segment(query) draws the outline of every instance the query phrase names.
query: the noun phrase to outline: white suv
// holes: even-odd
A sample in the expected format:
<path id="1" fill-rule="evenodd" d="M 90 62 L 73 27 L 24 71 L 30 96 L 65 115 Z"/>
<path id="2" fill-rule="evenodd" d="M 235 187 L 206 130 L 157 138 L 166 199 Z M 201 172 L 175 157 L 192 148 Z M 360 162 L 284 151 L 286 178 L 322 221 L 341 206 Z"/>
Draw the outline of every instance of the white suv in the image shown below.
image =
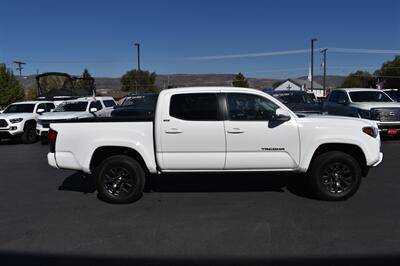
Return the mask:
<path id="1" fill-rule="evenodd" d="M 20 137 L 23 143 L 34 143 L 37 139 L 37 135 L 35 131 L 36 126 L 38 118 L 42 114 L 50 111 L 55 108 L 54 103 L 47 101 L 28 101 L 26 102 L 20 102 L 14 103 L 8 106 L 0 115 L 0 139 Z"/>
<path id="2" fill-rule="evenodd" d="M 36 133 L 40 136 L 42 144 L 47 144 L 47 134 L 49 129 L 50 123 L 59 122 L 70 120 L 74 120 L 92 117 L 96 116 L 99 117 L 107 117 L 111 116 L 112 109 L 116 104 L 112 97 L 86 97 L 84 98 L 79 98 L 75 100 L 69 100 L 62 103 L 57 106 L 53 112 L 42 115 L 38 121 L 36 128 Z"/>

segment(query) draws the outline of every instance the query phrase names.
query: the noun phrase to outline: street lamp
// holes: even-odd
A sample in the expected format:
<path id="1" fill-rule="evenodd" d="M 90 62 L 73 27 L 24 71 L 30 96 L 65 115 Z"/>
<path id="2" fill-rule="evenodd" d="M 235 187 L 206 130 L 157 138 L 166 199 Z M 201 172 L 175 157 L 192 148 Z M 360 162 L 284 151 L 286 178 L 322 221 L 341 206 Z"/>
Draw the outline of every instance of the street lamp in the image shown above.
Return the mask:
<path id="1" fill-rule="evenodd" d="M 133 44 L 137 47 L 137 68 L 139 72 L 140 70 L 140 44 L 138 43 Z"/>
<path id="2" fill-rule="evenodd" d="M 317 41 L 317 38 L 313 38 L 312 40 L 311 38 L 311 91 L 313 91 L 313 84 L 314 86 L 313 82 L 314 62 L 313 63 L 314 59 L 313 57 L 314 53 L 314 42 Z"/>
<path id="3" fill-rule="evenodd" d="M 326 53 L 328 49 L 326 48 L 320 51 L 323 55 L 323 85 L 324 93 L 326 93 Z"/>

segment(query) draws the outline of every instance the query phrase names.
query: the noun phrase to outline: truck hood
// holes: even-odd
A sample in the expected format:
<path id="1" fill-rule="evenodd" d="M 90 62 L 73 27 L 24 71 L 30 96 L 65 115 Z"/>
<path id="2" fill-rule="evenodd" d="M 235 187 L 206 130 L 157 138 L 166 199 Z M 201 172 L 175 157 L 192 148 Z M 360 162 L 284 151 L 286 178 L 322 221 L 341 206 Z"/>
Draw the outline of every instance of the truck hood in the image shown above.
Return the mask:
<path id="1" fill-rule="evenodd" d="M 365 110 L 369 110 L 373 108 L 400 108 L 400 102 L 353 102 L 352 101 L 351 106 L 355 107 L 359 109 Z"/>
<path id="2" fill-rule="evenodd" d="M 85 112 L 51 112 L 49 113 L 48 113 L 41 115 L 39 119 L 44 121 L 47 120 L 60 120 L 77 119 L 91 117 L 93 117 L 93 115 L 89 113 Z"/>
<path id="3" fill-rule="evenodd" d="M 352 125 L 353 126 L 357 124 L 361 127 L 366 126 L 372 126 L 377 127 L 377 123 L 375 121 L 358 118 L 348 117 L 342 116 L 320 115 L 316 114 L 312 114 L 304 117 L 300 117 L 298 118 L 300 122 L 304 121 L 311 122 L 314 124 L 322 126 L 326 126 L 331 127 L 337 129 L 338 127 L 341 128 L 345 128 L 347 124 L 348 125 Z"/>
<path id="4" fill-rule="evenodd" d="M 23 118 L 24 120 L 29 119 L 35 119 L 37 115 L 33 113 L 1 113 L 0 115 L 0 119 L 8 119 Z"/>

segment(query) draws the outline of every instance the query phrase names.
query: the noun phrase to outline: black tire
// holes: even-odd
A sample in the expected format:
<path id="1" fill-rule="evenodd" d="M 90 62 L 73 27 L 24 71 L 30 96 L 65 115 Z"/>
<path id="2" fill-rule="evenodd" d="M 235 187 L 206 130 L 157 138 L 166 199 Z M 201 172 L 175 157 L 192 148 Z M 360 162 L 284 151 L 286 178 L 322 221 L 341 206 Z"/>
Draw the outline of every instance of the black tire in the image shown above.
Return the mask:
<path id="1" fill-rule="evenodd" d="M 22 134 L 21 139 L 24 144 L 30 144 L 36 142 L 38 137 L 36 131 L 35 125 L 33 124 L 27 124 L 24 129 L 24 133 Z"/>
<path id="2" fill-rule="evenodd" d="M 41 135 L 40 138 L 41 144 L 44 145 L 48 145 L 48 140 L 47 136 L 45 136 Z"/>
<path id="3" fill-rule="evenodd" d="M 353 157 L 343 152 L 335 151 L 330 151 L 322 154 L 315 158 L 311 166 L 311 170 L 309 173 L 309 179 L 311 187 L 316 197 L 323 200 L 332 201 L 338 201 L 347 199 L 353 195 L 358 189 L 361 183 L 362 175 L 361 168 L 357 160 Z"/>
<path id="4" fill-rule="evenodd" d="M 134 159 L 128 156 L 122 155 L 115 155 L 104 160 L 96 169 L 96 187 L 100 198 L 106 202 L 115 203 L 128 203 L 137 201 L 141 198 L 145 184 L 145 173 L 140 163 L 139 163 Z"/>

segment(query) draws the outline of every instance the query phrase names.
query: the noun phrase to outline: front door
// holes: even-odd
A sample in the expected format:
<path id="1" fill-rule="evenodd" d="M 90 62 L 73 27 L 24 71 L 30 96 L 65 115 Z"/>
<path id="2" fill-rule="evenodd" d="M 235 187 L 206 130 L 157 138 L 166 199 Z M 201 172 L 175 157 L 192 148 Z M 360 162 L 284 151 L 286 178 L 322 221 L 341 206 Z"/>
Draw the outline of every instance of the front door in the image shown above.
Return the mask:
<path id="1" fill-rule="evenodd" d="M 226 97 L 228 113 L 228 117 L 225 122 L 227 145 L 227 155 L 225 169 L 229 170 L 262 169 L 292 169 L 296 168 L 299 162 L 299 135 L 297 125 L 293 118 L 285 122 L 274 121 L 275 111 L 279 106 L 267 98 L 261 95 L 244 93 L 228 93 Z"/>
<path id="2" fill-rule="evenodd" d="M 157 132 L 161 138 L 161 151 L 156 152 L 161 155 L 161 168 L 165 170 L 221 170 L 224 168 L 226 147 L 224 125 L 220 112 L 216 93 L 206 92 L 202 93 L 178 93 L 165 96 L 165 101 L 169 106 L 161 107 L 164 109 L 161 120 L 161 132 Z"/>

